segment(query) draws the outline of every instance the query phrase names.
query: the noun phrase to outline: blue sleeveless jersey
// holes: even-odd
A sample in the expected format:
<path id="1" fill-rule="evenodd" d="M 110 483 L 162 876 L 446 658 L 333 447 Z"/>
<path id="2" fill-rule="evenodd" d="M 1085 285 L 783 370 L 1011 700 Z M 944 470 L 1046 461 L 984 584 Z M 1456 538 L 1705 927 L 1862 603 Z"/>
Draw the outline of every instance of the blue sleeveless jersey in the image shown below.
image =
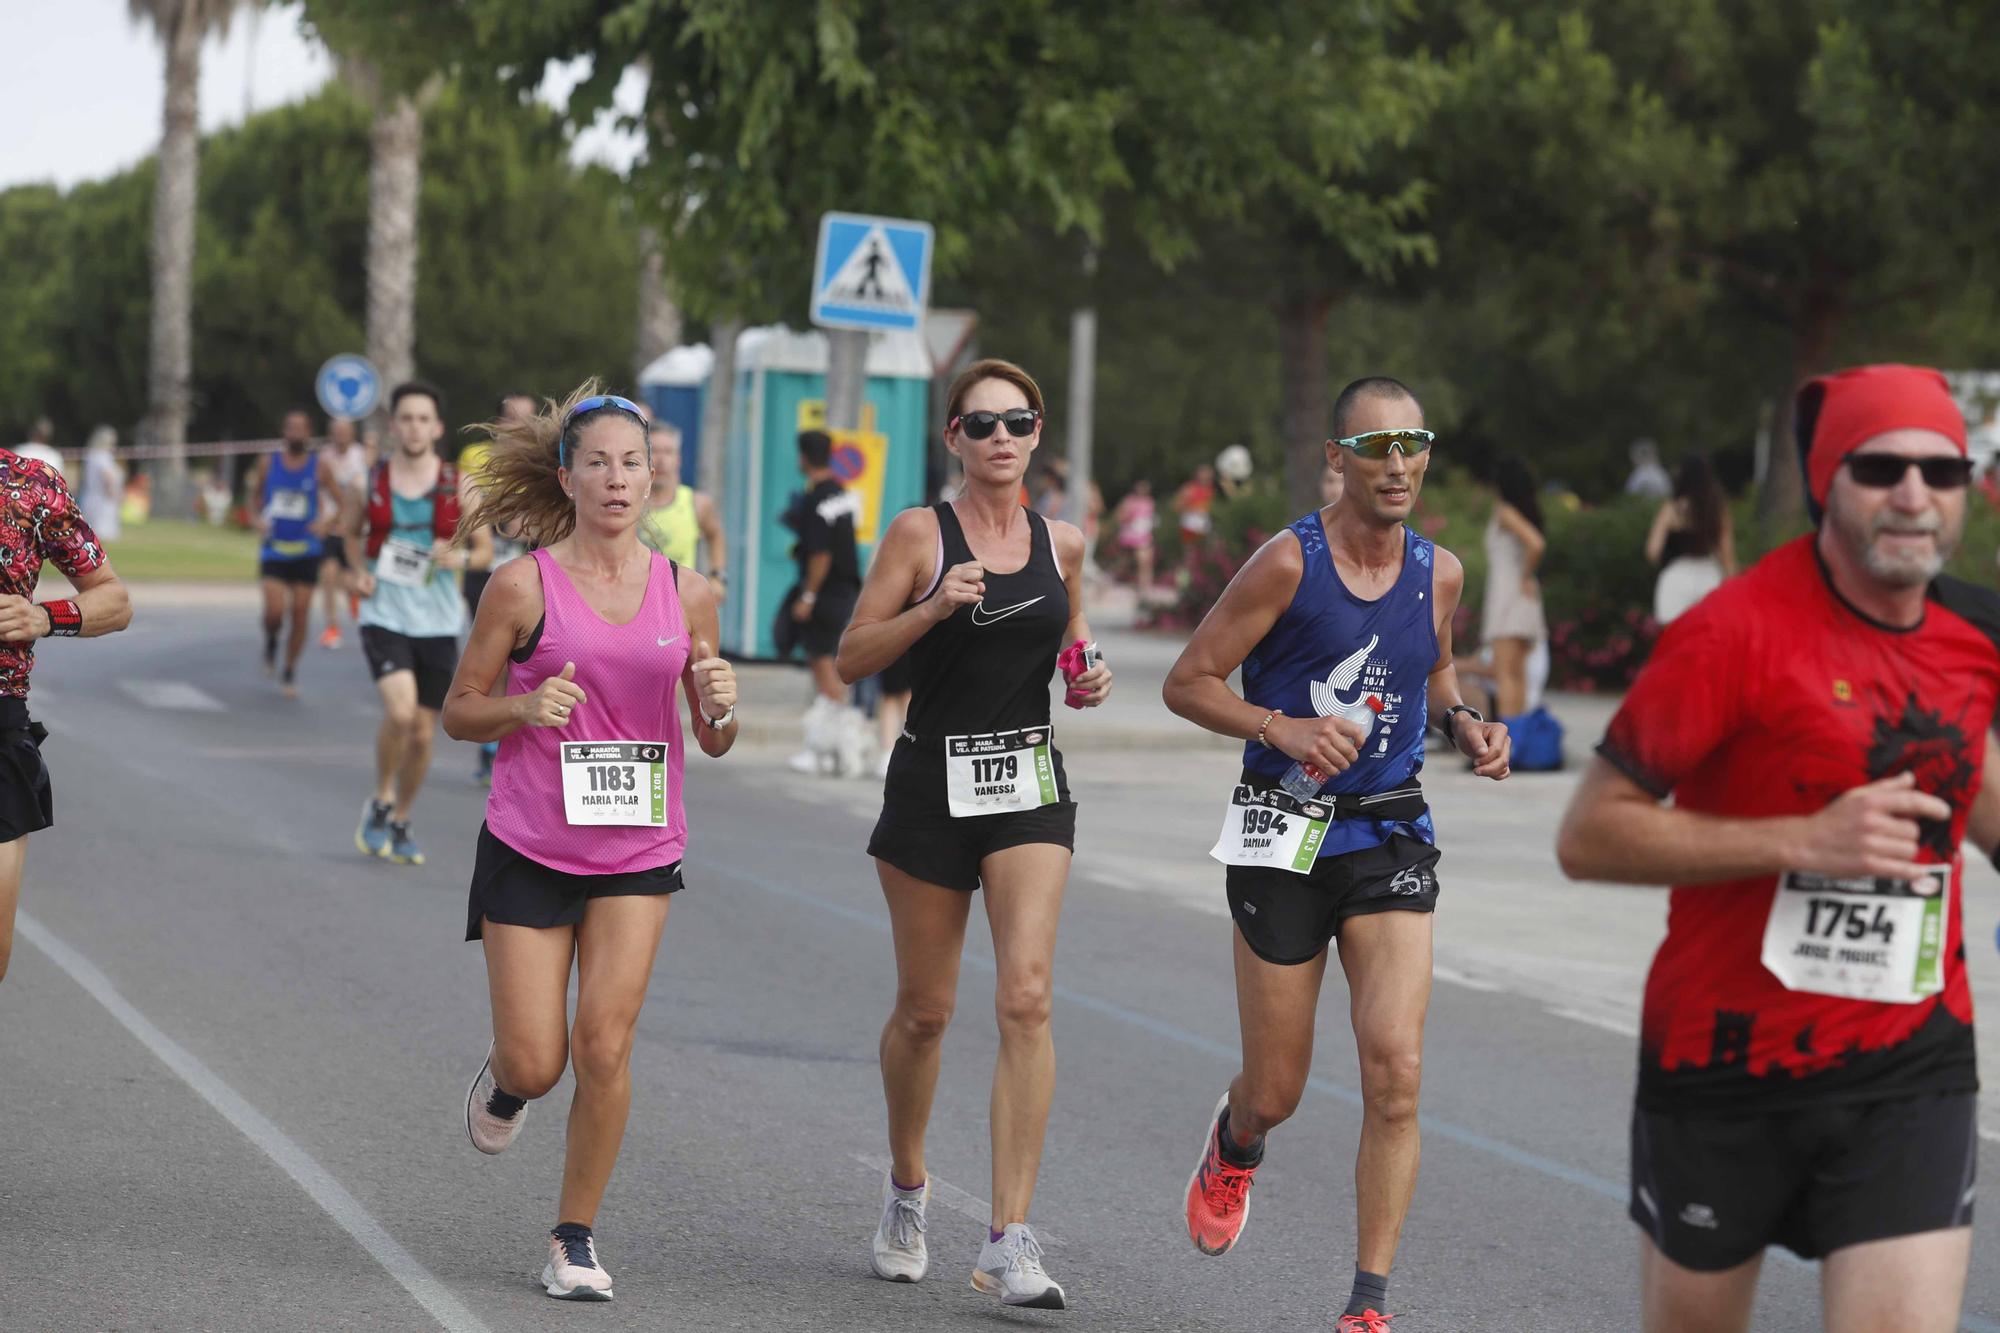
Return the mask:
<path id="1" fill-rule="evenodd" d="M 1368 733 L 1357 762 L 1325 783 L 1323 793 L 1374 794 L 1410 785 L 1422 771 L 1427 720 L 1427 682 L 1439 654 L 1433 606 L 1433 543 L 1405 527 L 1404 565 L 1394 585 L 1374 602 L 1361 599 L 1344 586 L 1334 566 L 1320 516 L 1316 510 L 1290 525 L 1302 548 L 1304 568 L 1294 599 L 1242 664 L 1244 692 L 1249 703 L 1299 718 L 1338 716 L 1361 725 Z M 1333 821 L 1318 855 L 1339 855 L 1378 846 L 1398 831 L 1428 843 L 1436 840 L 1428 811 L 1414 823 L 1351 819 Z M 1251 771 L 1275 783 L 1295 762 L 1281 751 L 1252 742 L 1246 742 L 1244 764 Z"/>
<path id="2" fill-rule="evenodd" d="M 310 524 L 318 517 L 319 499 L 318 460 L 310 451 L 299 468 L 288 467 L 282 450 L 271 456 L 258 512 L 269 513 L 279 496 L 287 497 L 279 506 L 289 512 L 302 506 L 303 517 L 273 517 L 269 536 L 264 539 L 259 557 L 263 560 L 294 560 L 320 557 L 323 553 L 323 540 L 309 531 Z"/>

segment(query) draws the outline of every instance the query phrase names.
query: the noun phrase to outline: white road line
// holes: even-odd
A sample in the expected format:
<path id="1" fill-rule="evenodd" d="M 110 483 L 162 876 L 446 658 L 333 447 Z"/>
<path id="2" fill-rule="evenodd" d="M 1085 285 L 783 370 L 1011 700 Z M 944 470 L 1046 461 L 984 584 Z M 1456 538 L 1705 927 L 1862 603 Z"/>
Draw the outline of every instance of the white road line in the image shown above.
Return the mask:
<path id="1" fill-rule="evenodd" d="M 277 1126 L 123 998 L 95 965 L 57 938 L 29 913 L 20 911 L 17 918 L 21 934 L 60 967 L 151 1052 L 273 1161 L 450 1333 L 487 1333 L 487 1326 L 391 1236 L 344 1187 Z"/>
<path id="2" fill-rule="evenodd" d="M 147 707 L 183 711 L 226 712 L 226 705 L 190 682 L 174 680 L 120 680 L 119 687 L 139 703 Z"/>
<path id="3" fill-rule="evenodd" d="M 1475 977 L 1450 966 L 1433 963 L 1433 979 L 1465 988 L 1488 993 L 1505 991 L 1505 987 L 1498 983 Z"/>
<path id="4" fill-rule="evenodd" d="M 1546 1013 L 1596 1027 L 1630 1038 L 1636 1038 L 1639 1033 L 1636 1025 L 1613 1015 L 1594 1013 L 1581 1008 L 1561 1006 L 1545 1006 Z"/>
<path id="5" fill-rule="evenodd" d="M 930 1176 L 931 1196 L 932 1200 L 979 1223 L 982 1229 L 989 1229 L 993 1211 L 987 1202 L 941 1179 L 933 1172 Z M 890 1170 L 891 1160 L 885 1155 L 852 1153 L 850 1157 L 877 1177 Z M 1060 1243 L 1054 1234 L 1037 1225 L 1035 1229 L 1039 1240 L 1047 1244 Z"/>

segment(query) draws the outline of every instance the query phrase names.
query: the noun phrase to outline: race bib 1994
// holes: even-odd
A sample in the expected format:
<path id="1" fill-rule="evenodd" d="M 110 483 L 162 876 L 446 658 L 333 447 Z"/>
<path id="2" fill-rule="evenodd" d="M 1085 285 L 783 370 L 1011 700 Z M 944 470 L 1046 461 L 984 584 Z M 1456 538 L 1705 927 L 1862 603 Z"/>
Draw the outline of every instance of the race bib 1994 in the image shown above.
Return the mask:
<path id="1" fill-rule="evenodd" d="M 1274 867 L 1306 875 L 1312 871 L 1332 816 L 1331 808 L 1320 801 L 1298 801 L 1278 786 L 1262 791 L 1239 782 L 1226 806 L 1222 830 L 1209 855 L 1226 865 Z"/>

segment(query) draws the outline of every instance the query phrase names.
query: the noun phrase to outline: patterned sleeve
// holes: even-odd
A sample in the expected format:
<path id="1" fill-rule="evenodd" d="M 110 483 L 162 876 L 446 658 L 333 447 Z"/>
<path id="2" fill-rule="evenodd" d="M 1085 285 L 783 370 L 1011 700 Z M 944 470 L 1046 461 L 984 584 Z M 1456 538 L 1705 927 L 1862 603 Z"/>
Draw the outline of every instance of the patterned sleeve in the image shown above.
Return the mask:
<path id="1" fill-rule="evenodd" d="M 1597 752 L 1638 785 L 1662 800 L 1744 722 L 1749 711 L 1743 666 L 1747 647 L 1742 634 L 1734 632 L 1734 617 L 1718 614 L 1718 599 L 1712 597 L 1669 624 L 1611 722 Z"/>
<path id="2" fill-rule="evenodd" d="M 106 557 L 97 536 L 85 520 L 60 475 L 49 469 L 35 490 L 33 511 L 37 546 L 43 558 L 72 579 L 91 572 L 104 565 Z"/>

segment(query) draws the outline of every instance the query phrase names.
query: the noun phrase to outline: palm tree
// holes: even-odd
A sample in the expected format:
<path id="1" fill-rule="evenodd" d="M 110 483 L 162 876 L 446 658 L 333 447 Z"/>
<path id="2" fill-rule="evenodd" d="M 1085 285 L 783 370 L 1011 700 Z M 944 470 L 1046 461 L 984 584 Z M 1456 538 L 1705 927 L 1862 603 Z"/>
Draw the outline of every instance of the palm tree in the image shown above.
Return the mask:
<path id="1" fill-rule="evenodd" d="M 411 378 L 414 372 L 415 305 L 417 288 L 423 109 L 437 99 L 443 80 L 432 76 L 413 94 L 388 91 L 375 65 L 365 55 L 349 50 L 336 52 L 342 75 L 372 107 L 366 330 L 367 354 L 389 386 Z"/>
<path id="2" fill-rule="evenodd" d="M 185 449 L 191 394 L 192 277 L 198 180 L 200 48 L 209 32 L 223 32 L 242 0 L 127 0 L 133 20 L 149 22 L 161 38 L 166 56 L 163 131 L 157 169 L 152 245 L 153 298 L 151 315 L 148 413 L 140 431 L 142 442 L 167 448 L 165 478 L 155 503 L 168 513 L 178 513 L 186 494 L 187 465 Z"/>

